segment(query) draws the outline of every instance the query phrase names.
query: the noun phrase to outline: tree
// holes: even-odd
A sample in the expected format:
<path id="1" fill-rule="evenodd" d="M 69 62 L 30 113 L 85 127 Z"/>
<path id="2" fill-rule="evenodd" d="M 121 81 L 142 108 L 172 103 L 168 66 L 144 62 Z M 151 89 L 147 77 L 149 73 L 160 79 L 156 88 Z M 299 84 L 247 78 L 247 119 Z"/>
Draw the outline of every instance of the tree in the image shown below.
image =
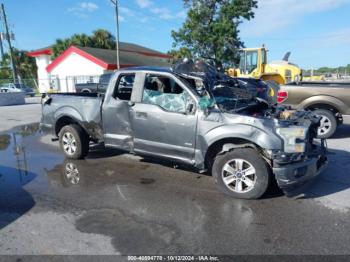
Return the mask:
<path id="1" fill-rule="evenodd" d="M 35 59 L 33 57 L 29 57 L 26 53 L 28 52 L 23 50 L 14 49 L 14 57 L 17 68 L 17 72 L 24 80 L 24 78 L 28 79 L 37 78 L 37 67 Z"/>
<path id="2" fill-rule="evenodd" d="M 220 61 L 225 64 L 231 64 L 237 57 L 237 50 L 245 46 L 239 37 L 239 31 L 238 27 L 242 23 L 243 19 L 249 20 L 254 17 L 253 9 L 257 7 L 257 0 L 184 0 L 185 7 L 189 9 L 187 14 L 187 18 L 182 27 L 177 31 L 172 31 L 172 36 L 174 40 L 173 48 L 180 47 L 186 47 L 194 57 L 200 57 L 212 59 L 216 61 Z"/>
<path id="3" fill-rule="evenodd" d="M 168 52 L 168 55 L 172 56 L 173 59 L 176 60 L 183 58 L 192 58 L 192 55 L 189 49 L 185 47 L 181 47 L 181 48 L 177 50 L 173 49 Z"/>
<path id="4" fill-rule="evenodd" d="M 116 45 L 116 42 L 114 37 L 111 33 L 107 31 L 102 29 L 97 29 L 99 30 L 94 31 L 92 36 L 91 38 L 93 47 L 99 48 L 110 49 L 114 49 Z"/>
<path id="5" fill-rule="evenodd" d="M 52 48 L 53 52 L 53 58 L 55 58 L 61 54 L 72 45 L 75 45 L 85 47 L 91 47 L 107 49 L 115 49 L 116 44 L 114 36 L 108 31 L 103 29 L 96 29 L 91 36 L 84 34 L 75 34 L 69 38 L 63 39 L 57 39 L 55 43 Z"/>
<path id="6" fill-rule="evenodd" d="M 36 63 L 34 58 L 32 57 L 27 56 L 27 51 L 23 50 L 19 50 L 14 48 L 13 51 L 13 56 L 15 65 L 16 63 L 17 74 L 23 79 L 33 79 L 37 77 L 37 68 Z M 5 54 L 1 63 L 0 78 L 7 82 L 11 79 L 12 79 L 12 76 L 10 58 L 9 54 Z"/>

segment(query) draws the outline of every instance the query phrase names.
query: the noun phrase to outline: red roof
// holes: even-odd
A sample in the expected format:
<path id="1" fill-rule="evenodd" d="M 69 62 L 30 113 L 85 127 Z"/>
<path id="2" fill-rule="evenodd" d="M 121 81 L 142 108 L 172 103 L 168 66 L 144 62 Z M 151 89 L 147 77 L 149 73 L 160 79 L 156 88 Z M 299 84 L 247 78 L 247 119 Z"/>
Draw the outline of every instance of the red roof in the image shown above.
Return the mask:
<path id="1" fill-rule="evenodd" d="M 106 70 L 115 70 L 117 67 L 116 54 L 115 50 L 87 47 L 71 46 L 64 52 L 59 56 L 50 64 L 46 68 L 47 72 L 51 73 L 50 72 L 68 56 L 73 53 L 77 54 L 83 57 L 100 66 Z M 171 56 L 158 52 L 156 53 L 146 52 L 138 50 L 132 50 L 120 50 L 120 67 L 122 68 L 136 66 L 169 66 L 169 60 L 168 60 Z"/>
<path id="2" fill-rule="evenodd" d="M 36 50 L 29 52 L 26 53 L 28 56 L 35 57 L 42 55 L 52 55 L 52 51 L 51 47 L 46 47 L 48 48 L 44 48 Z"/>
<path id="3" fill-rule="evenodd" d="M 116 69 L 116 65 L 114 64 L 109 64 L 105 62 L 74 46 L 71 46 L 64 52 L 59 56 L 50 64 L 46 67 L 47 72 L 49 72 L 49 73 L 60 63 L 68 56 L 72 53 L 74 53 L 78 54 L 87 59 L 93 62 L 102 67 L 106 70 L 114 70 Z M 127 66 L 129 65 L 124 65 L 124 67 Z"/>

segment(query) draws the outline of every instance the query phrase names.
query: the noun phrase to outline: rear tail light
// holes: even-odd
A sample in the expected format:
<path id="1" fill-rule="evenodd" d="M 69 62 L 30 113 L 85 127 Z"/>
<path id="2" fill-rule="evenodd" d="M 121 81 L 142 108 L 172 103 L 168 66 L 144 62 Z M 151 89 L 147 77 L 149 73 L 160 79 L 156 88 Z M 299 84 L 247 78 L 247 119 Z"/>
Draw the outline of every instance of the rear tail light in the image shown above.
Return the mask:
<path id="1" fill-rule="evenodd" d="M 282 103 L 288 99 L 288 92 L 286 91 L 278 91 L 277 100 L 278 103 Z"/>

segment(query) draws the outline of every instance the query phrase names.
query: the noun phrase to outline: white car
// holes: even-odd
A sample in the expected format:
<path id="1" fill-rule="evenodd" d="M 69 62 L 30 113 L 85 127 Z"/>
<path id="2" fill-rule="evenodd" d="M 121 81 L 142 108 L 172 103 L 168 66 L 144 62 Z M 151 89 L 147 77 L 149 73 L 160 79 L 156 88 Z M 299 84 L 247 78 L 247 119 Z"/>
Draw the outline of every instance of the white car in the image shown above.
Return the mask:
<path id="1" fill-rule="evenodd" d="M 0 86 L 0 92 L 23 92 L 27 94 L 25 95 L 31 96 L 35 96 L 35 93 L 33 89 L 20 84 L 8 83 L 7 83 Z"/>

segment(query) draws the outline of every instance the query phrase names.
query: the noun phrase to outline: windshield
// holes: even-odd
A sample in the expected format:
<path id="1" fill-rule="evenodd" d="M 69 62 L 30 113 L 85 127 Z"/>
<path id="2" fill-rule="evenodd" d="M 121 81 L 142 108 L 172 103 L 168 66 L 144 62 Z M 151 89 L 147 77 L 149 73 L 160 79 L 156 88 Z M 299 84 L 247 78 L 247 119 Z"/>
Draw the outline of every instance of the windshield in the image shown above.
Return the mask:
<path id="1" fill-rule="evenodd" d="M 258 51 L 242 51 L 240 54 L 240 62 L 239 67 L 240 71 L 244 74 L 249 74 L 253 72 L 257 67 L 258 63 Z"/>

